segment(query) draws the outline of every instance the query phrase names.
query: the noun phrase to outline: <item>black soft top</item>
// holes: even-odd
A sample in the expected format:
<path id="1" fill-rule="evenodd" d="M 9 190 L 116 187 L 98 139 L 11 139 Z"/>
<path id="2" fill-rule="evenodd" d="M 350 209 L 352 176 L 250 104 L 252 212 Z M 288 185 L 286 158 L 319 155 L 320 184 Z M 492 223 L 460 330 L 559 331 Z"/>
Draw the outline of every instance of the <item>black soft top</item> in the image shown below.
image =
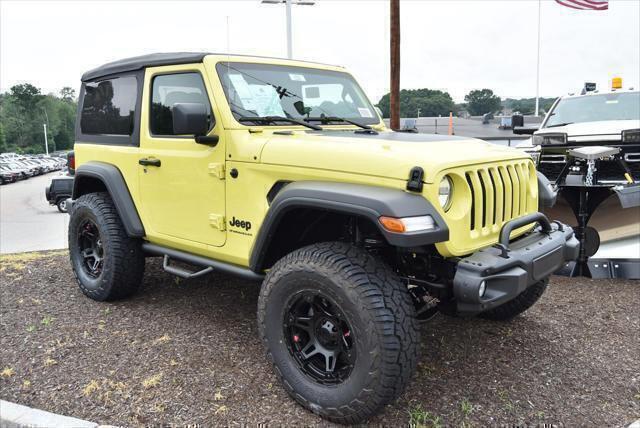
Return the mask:
<path id="1" fill-rule="evenodd" d="M 175 53 L 157 53 L 123 59 L 108 63 L 84 73 L 81 80 L 88 81 L 113 74 L 139 70 L 146 67 L 181 64 L 202 62 L 203 58 L 210 53 L 194 52 L 177 52 Z"/>

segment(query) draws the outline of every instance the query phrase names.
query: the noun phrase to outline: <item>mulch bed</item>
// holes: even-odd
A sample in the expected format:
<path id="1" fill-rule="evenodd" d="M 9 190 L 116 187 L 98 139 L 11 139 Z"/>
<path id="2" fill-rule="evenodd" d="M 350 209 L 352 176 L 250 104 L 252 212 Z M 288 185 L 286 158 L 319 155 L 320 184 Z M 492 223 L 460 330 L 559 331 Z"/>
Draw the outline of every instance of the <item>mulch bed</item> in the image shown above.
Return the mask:
<path id="1" fill-rule="evenodd" d="M 324 421 L 294 403 L 279 384 L 267 362 L 256 331 L 257 285 L 220 274 L 189 281 L 178 281 L 162 271 L 160 260 L 148 259 L 143 291 L 129 300 L 112 303 L 97 303 L 83 296 L 74 282 L 65 251 L 0 257 L 0 399 L 106 424 L 121 425 L 174 424 L 230 425 L 263 423 L 271 425 L 327 425 Z M 414 424 L 430 426 L 509 424 L 564 424 L 570 426 L 623 426 L 640 418 L 640 281 L 572 279 L 555 277 L 539 304 L 510 324 L 439 316 L 422 327 L 422 357 L 417 374 L 404 396 L 369 423 L 390 426 Z"/>

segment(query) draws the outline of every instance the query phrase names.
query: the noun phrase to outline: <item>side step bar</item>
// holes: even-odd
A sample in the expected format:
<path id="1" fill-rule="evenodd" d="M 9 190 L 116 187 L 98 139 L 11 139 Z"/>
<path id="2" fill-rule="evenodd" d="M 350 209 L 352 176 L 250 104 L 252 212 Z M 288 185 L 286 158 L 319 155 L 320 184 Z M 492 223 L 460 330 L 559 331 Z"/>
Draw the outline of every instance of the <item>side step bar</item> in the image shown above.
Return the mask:
<path id="1" fill-rule="evenodd" d="M 261 281 L 264 279 L 264 275 L 258 274 L 247 268 L 219 261 L 214 260 L 173 249 L 146 242 L 141 245 L 145 252 L 152 255 L 164 256 L 163 269 L 167 272 L 182 278 L 191 278 L 198 277 L 213 271 L 219 271 L 243 278 L 248 280 Z M 179 260 L 193 265 L 202 267 L 200 271 L 193 272 L 170 265 L 170 259 Z"/>

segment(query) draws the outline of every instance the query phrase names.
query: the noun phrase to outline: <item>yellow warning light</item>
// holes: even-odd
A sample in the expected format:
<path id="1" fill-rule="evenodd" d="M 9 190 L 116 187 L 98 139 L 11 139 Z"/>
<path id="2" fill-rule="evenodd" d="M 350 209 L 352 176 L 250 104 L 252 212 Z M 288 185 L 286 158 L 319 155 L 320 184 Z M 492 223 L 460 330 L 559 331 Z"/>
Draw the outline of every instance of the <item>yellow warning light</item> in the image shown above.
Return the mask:
<path id="1" fill-rule="evenodd" d="M 622 87 L 622 78 L 620 77 L 614 77 L 611 82 L 611 86 L 612 90 L 619 89 L 623 88 Z"/>

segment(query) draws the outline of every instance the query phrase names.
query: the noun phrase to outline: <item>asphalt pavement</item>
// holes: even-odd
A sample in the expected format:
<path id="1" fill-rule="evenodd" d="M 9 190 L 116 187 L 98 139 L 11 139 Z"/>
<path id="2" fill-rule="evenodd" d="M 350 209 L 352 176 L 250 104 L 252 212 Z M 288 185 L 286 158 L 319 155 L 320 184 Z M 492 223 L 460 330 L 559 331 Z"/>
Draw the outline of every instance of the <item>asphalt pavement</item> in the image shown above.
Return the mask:
<path id="1" fill-rule="evenodd" d="M 51 206 L 46 200 L 44 193 L 52 178 L 61 175 L 60 171 L 51 173 L 10 184 L 0 186 L 0 253 L 10 253 L 41 250 L 59 249 L 67 247 L 67 232 L 69 216 L 59 212 L 55 206 Z"/>

